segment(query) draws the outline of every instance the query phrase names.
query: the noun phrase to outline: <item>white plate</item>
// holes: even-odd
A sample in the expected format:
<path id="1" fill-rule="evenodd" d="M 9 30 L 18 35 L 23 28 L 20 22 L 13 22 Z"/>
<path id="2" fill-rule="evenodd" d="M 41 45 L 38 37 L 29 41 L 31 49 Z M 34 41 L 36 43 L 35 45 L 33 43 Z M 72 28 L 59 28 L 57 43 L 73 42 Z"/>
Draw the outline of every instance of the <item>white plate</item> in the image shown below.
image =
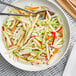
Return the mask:
<path id="1" fill-rule="evenodd" d="M 14 62 L 12 58 L 9 58 L 9 55 L 5 53 L 7 51 L 4 45 L 2 38 L 2 31 L 1 26 L 2 28 L 3 24 L 5 21 L 7 17 L 8 16 L 1 16 L 0 19 L 0 50 L 1 54 L 5 59 L 6 60 L 11 64 L 16 67 L 23 70 L 34 71 L 38 71 L 46 69 L 54 65 L 59 62 L 67 51 L 68 50 L 66 50 L 69 43 L 70 35 L 69 26 L 66 18 L 62 12 L 57 6 L 50 2 L 46 0 L 28 0 L 30 1 L 26 0 L 18 0 L 13 3 L 13 4 L 19 7 L 23 7 L 22 8 L 25 6 L 31 5 L 32 6 L 45 6 L 49 7 L 50 10 L 58 14 L 59 14 L 60 18 L 61 17 L 63 25 L 64 23 L 65 33 L 65 42 L 62 48 L 61 47 L 61 52 L 55 55 L 52 60 L 50 65 L 36 65 L 22 64 L 18 62 Z M 7 8 L 2 12 L 7 12 L 8 6 Z"/>

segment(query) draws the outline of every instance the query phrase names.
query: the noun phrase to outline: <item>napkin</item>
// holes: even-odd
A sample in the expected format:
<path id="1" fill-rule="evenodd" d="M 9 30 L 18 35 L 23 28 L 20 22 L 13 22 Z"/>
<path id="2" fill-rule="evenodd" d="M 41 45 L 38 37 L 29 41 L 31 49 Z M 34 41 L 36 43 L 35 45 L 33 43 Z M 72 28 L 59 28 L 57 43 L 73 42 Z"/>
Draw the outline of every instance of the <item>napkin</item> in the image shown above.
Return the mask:
<path id="1" fill-rule="evenodd" d="M 76 45 L 74 45 L 71 53 L 67 63 L 63 73 L 63 76 L 76 76 Z"/>

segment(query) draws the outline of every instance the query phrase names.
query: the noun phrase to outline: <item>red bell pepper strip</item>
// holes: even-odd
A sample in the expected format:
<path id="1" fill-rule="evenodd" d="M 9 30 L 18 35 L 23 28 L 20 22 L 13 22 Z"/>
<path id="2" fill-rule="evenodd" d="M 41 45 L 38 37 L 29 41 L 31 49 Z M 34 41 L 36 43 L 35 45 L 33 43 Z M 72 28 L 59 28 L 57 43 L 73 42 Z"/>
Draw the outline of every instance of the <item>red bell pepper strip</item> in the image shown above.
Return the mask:
<path id="1" fill-rule="evenodd" d="M 31 36 L 27 41 L 26 43 L 32 38 L 36 36 Z"/>
<path id="2" fill-rule="evenodd" d="M 43 18 L 46 19 L 46 16 Z"/>
<path id="3" fill-rule="evenodd" d="M 44 20 L 45 18 L 46 20 L 46 17 L 47 13 L 45 12 Z"/>
<path id="4" fill-rule="evenodd" d="M 3 25 L 2 27 L 2 31 L 4 31 L 5 30 Z"/>
<path id="5" fill-rule="evenodd" d="M 55 32 L 60 32 L 58 31 L 62 30 L 62 27 L 59 28 L 61 29 L 59 29 Z"/>
<path id="6" fill-rule="evenodd" d="M 9 45 L 9 48 L 13 46 L 11 45 Z"/>
<path id="7" fill-rule="evenodd" d="M 39 25 L 36 26 L 39 27 Z"/>
<path id="8" fill-rule="evenodd" d="M 7 40 L 6 36 L 5 39 L 6 40 Z"/>
<path id="9" fill-rule="evenodd" d="M 55 40 L 56 34 L 57 33 L 53 32 L 53 38 L 52 45 L 53 45 Z"/>
<path id="10" fill-rule="evenodd" d="M 45 56 L 46 62 L 48 60 L 47 56 Z"/>
<path id="11" fill-rule="evenodd" d="M 52 56 L 54 55 L 50 55 L 50 59 Z"/>

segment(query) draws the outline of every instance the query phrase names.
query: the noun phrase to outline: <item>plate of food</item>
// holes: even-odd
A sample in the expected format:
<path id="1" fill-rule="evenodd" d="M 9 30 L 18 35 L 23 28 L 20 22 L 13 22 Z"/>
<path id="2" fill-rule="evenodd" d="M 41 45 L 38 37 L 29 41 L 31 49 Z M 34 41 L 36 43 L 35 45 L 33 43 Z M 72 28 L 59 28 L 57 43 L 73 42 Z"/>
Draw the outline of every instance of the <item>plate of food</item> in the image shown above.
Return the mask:
<path id="1" fill-rule="evenodd" d="M 1 16 L 0 19 L 0 52 L 4 59 L 14 66 L 20 69 L 30 71 L 37 71 L 44 70 L 57 64 L 63 57 L 67 51 L 69 43 L 70 37 L 70 32 L 68 22 L 64 14 L 56 5 L 49 1 L 45 0 L 29 0 L 29 3 L 28 0 L 18 0 L 13 3 L 12 4 L 21 8 L 23 8 L 27 10 L 29 10 L 33 12 L 37 12 L 39 11 L 46 10 L 46 12 L 44 13 L 40 13 L 35 16 L 36 17 L 29 16 L 31 17 L 19 16 Z M 19 9 L 8 7 L 6 7 L 3 12 L 6 12 L 14 14 L 20 14 L 31 15 L 31 14 L 24 11 L 19 10 Z"/>

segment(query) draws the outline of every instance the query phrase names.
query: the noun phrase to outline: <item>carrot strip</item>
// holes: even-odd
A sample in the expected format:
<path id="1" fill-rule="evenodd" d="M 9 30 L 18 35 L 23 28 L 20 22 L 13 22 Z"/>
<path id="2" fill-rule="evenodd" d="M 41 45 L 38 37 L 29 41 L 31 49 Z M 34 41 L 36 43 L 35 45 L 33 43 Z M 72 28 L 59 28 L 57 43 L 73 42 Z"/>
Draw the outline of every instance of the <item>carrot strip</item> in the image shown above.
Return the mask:
<path id="1" fill-rule="evenodd" d="M 46 35 L 46 38 L 49 39 L 53 38 L 53 35 L 50 36 Z"/>
<path id="2" fill-rule="evenodd" d="M 15 9 L 21 14 L 23 14 L 23 12 L 19 9 Z M 29 14 L 31 13 L 27 12 L 28 15 L 31 15 Z"/>
<path id="3" fill-rule="evenodd" d="M 41 47 L 44 51 L 44 47 L 42 46 Z"/>
<path id="4" fill-rule="evenodd" d="M 37 59 L 40 60 L 41 60 L 41 58 Z"/>
<path id="5" fill-rule="evenodd" d="M 40 41 L 36 38 L 35 38 L 40 44 L 41 46 L 42 44 L 42 42 Z"/>
<path id="6" fill-rule="evenodd" d="M 64 36 L 62 35 L 64 34 L 61 34 L 57 36 L 61 37 Z"/>
<path id="7" fill-rule="evenodd" d="M 16 46 L 19 47 L 19 45 Z"/>
<path id="8" fill-rule="evenodd" d="M 53 52 L 54 56 L 58 51 L 58 49 L 57 49 Z"/>
<path id="9" fill-rule="evenodd" d="M 12 35 L 16 27 L 16 25 L 15 24 L 13 28 L 12 29 L 12 33 L 11 31 Z"/>
<path id="10" fill-rule="evenodd" d="M 62 32 L 64 30 L 60 30 L 58 33 Z"/>
<path id="11" fill-rule="evenodd" d="M 38 7 L 32 7 L 30 8 L 25 9 L 27 10 L 32 10 L 40 8 Z"/>
<path id="12" fill-rule="evenodd" d="M 31 13 L 27 12 L 28 15 L 31 15 L 29 14 Z"/>
<path id="13" fill-rule="evenodd" d="M 56 49 L 53 53 L 53 55 L 50 55 L 50 59 L 51 58 L 58 52 L 58 49 Z"/>
<path id="14" fill-rule="evenodd" d="M 22 39 L 23 41 L 24 36 L 23 36 L 20 41 L 21 44 Z"/>
<path id="15" fill-rule="evenodd" d="M 48 39 L 48 35 L 46 35 L 47 40 Z"/>
<path id="16" fill-rule="evenodd" d="M 21 10 L 19 9 L 15 9 L 21 14 L 23 14 Z"/>
<path id="17" fill-rule="evenodd" d="M 42 47 L 42 42 L 37 39 L 36 39 L 40 44 L 42 49 L 44 49 L 43 45 Z"/>
<path id="18" fill-rule="evenodd" d="M 39 64 L 39 62 L 36 63 Z"/>
<path id="19" fill-rule="evenodd" d="M 54 35 L 50 36 L 49 35 L 48 39 L 52 38 L 53 36 Z"/>
<path id="20" fill-rule="evenodd" d="M 12 45 L 13 45 L 13 42 L 14 41 L 10 40 Z"/>
<path id="21" fill-rule="evenodd" d="M 50 55 L 50 58 L 53 57 L 53 55 L 54 55 L 58 52 L 58 49 L 57 49 L 52 53 L 54 54 L 52 55 Z"/>
<path id="22" fill-rule="evenodd" d="M 30 56 L 30 54 L 22 54 L 22 56 Z"/>

